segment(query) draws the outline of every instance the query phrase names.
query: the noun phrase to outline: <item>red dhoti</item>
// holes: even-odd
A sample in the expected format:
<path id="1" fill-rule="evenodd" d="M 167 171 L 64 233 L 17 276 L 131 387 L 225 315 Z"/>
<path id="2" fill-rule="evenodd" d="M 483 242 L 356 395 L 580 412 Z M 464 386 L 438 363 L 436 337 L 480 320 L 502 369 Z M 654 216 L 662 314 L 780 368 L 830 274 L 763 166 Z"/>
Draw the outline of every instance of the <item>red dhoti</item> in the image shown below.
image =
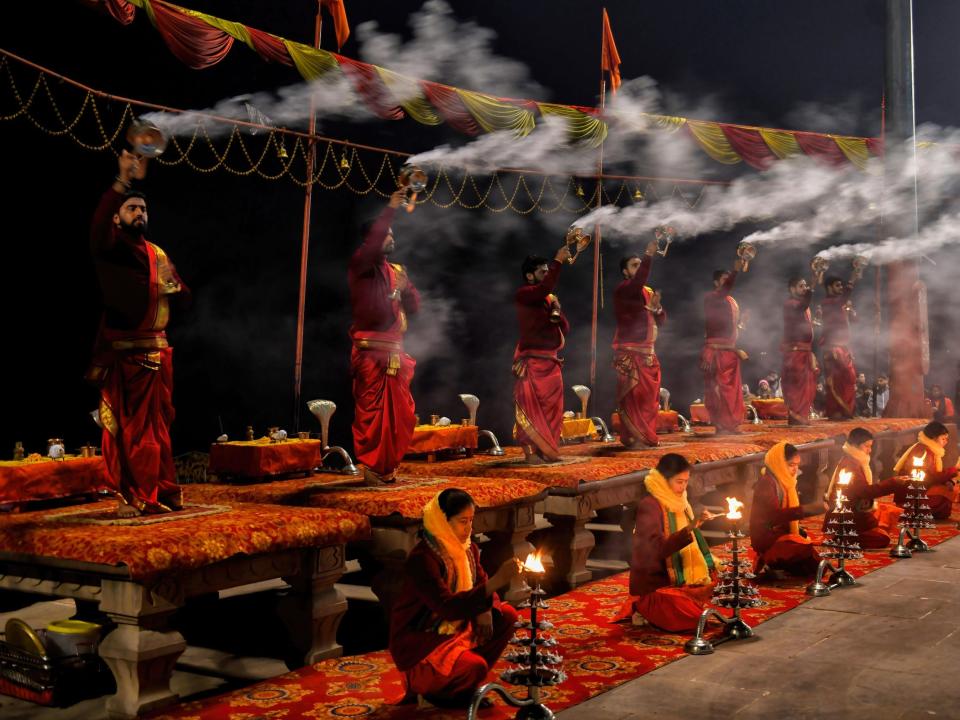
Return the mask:
<path id="1" fill-rule="evenodd" d="M 435 701 L 438 705 L 467 703 L 476 689 L 482 684 L 490 669 L 497 661 L 514 633 L 514 625 L 519 616 L 516 610 L 504 603 L 493 611 L 494 621 L 492 637 L 480 646 L 472 647 L 473 640 L 470 626 L 438 647 L 422 661 L 404 673 L 408 692 L 423 695 L 429 701 Z"/>
<path id="2" fill-rule="evenodd" d="M 357 461 L 385 479 L 389 479 L 409 447 L 415 424 L 415 405 L 410 389 L 416 364 L 414 359 L 403 351 L 400 343 L 355 337 L 351 357 L 351 368 L 355 414 L 352 430 Z"/>
<path id="3" fill-rule="evenodd" d="M 620 617 L 625 617 L 632 612 L 637 612 L 649 623 L 668 632 L 683 632 L 695 629 L 704 608 L 710 604 L 713 592 L 713 585 L 696 585 L 676 587 L 670 586 L 659 588 L 653 592 L 631 598 Z"/>
<path id="4" fill-rule="evenodd" d="M 787 405 L 790 419 L 795 422 L 806 422 L 810 415 L 816 393 L 817 377 L 819 371 L 815 357 L 809 344 L 795 344 L 782 347 L 783 359 L 781 384 L 784 400 Z"/>
<path id="5" fill-rule="evenodd" d="M 176 481 L 169 430 L 175 414 L 172 399 L 173 373 L 171 347 L 142 351 L 128 352 L 116 351 L 112 363 L 99 366 L 101 383 L 100 418 L 103 426 L 102 449 L 108 477 L 113 489 L 128 504 L 141 511 L 169 510 L 165 503 L 180 504 L 180 491 Z"/>
<path id="6" fill-rule="evenodd" d="M 657 432 L 661 370 L 659 361 L 652 347 L 633 350 L 623 347 L 615 347 L 614 365 L 618 380 L 618 402 L 621 440 L 626 447 L 639 440 L 649 445 L 658 445 Z"/>
<path id="7" fill-rule="evenodd" d="M 554 461 L 560 458 L 559 447 L 563 421 L 563 381 L 560 361 L 556 356 L 543 351 L 522 351 L 515 354 L 513 370 L 515 377 L 514 393 L 515 403 L 515 438 L 528 454 L 535 453 L 547 460 Z"/>
<path id="8" fill-rule="evenodd" d="M 760 554 L 758 553 L 755 567 L 762 568 L 764 564 L 774 569 L 782 570 L 793 575 L 802 576 L 813 575 L 816 571 L 821 558 L 812 543 L 807 539 L 797 535 L 786 534 L 778 538 L 773 545 Z"/>
<path id="9" fill-rule="evenodd" d="M 741 384 L 740 357 L 735 348 L 713 344 L 708 341 L 702 352 L 701 363 L 704 380 L 704 402 L 712 424 L 720 430 L 736 430 L 743 421 L 745 409 Z"/>
<path id="10" fill-rule="evenodd" d="M 954 492 L 952 488 L 944 485 L 938 485 L 931 488 L 927 491 L 929 502 L 930 512 L 935 519 L 945 519 L 949 518 L 951 514 Z"/>
<path id="11" fill-rule="evenodd" d="M 852 355 L 846 347 L 838 345 L 824 347 L 823 360 L 826 396 L 825 401 L 825 410 L 828 418 L 850 418 L 854 416 L 856 388 L 856 372 Z"/>

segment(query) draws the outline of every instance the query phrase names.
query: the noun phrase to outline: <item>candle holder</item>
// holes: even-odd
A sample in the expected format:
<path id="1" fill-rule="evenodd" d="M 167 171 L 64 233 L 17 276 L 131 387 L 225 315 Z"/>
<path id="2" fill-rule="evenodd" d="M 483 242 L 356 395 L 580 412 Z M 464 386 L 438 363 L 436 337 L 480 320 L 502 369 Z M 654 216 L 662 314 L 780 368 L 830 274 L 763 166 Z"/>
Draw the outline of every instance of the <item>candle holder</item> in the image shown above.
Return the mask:
<path id="1" fill-rule="evenodd" d="M 538 611 L 548 609 L 549 605 L 543 600 L 546 594 L 541 587 L 544 571 L 539 554 L 529 555 L 524 566 L 533 587 L 529 599 L 517 604 L 517 610 L 530 609 L 530 621 L 519 620 L 514 627 L 529 632 L 529 636 L 515 635 L 510 641 L 517 649 L 506 653 L 503 658 L 512 665 L 499 676 L 505 683 L 527 688 L 527 698 L 517 699 L 504 687 L 497 683 L 488 683 L 478 688 L 473 697 L 467 716 L 469 720 L 475 720 L 480 701 L 490 692 L 496 692 L 511 706 L 520 708 L 515 717 L 519 720 L 553 720 L 555 714 L 541 702 L 540 694 L 542 688 L 556 685 L 566 680 L 566 675 L 558 666 L 562 663 L 563 657 L 549 649 L 558 645 L 553 637 L 539 635 L 541 631 L 550 631 L 554 627 L 551 623 L 538 618 Z"/>
<path id="2" fill-rule="evenodd" d="M 841 470 L 841 477 L 838 481 L 838 490 L 834 509 L 829 513 L 824 531 L 825 538 L 822 544 L 821 557 L 814 580 L 806 589 L 807 594 L 816 597 L 829 595 L 832 589 L 840 587 L 849 587 L 857 584 L 854 576 L 845 569 L 845 562 L 849 559 L 858 559 L 863 557 L 849 500 L 842 492 L 842 487 L 849 483 L 851 473 Z M 830 573 L 829 579 L 825 580 L 824 576 L 828 569 Z M 838 561 L 836 567 L 830 562 L 833 558 Z"/>
<path id="3" fill-rule="evenodd" d="M 748 581 L 754 579 L 754 574 L 750 570 L 751 564 L 749 560 L 741 558 L 740 539 L 745 537 L 740 528 L 742 514 L 738 511 L 742 504 L 734 498 L 727 498 L 730 509 L 726 517 L 732 522 L 727 534 L 731 541 L 731 559 L 724 563 L 727 569 L 720 573 L 719 579 L 714 589 L 712 604 L 733 610 L 732 614 L 729 618 L 713 608 L 706 608 L 700 616 L 694 637 L 685 643 L 684 649 L 688 654 L 701 655 L 713 653 L 716 645 L 731 640 L 741 639 L 753 636 L 753 630 L 742 618 L 740 613 L 743 608 L 754 608 L 763 605 L 758 589 Z M 724 624 L 722 636 L 712 641 L 707 640 L 704 636 L 707 621 L 712 616 Z"/>
<path id="4" fill-rule="evenodd" d="M 920 530 L 934 528 L 933 516 L 930 512 L 929 500 L 924 482 L 925 474 L 922 469 L 923 457 L 914 459 L 914 466 L 911 471 L 910 479 L 907 484 L 907 492 L 905 506 L 898 523 L 900 529 L 896 545 L 890 551 L 890 556 L 896 558 L 910 558 L 914 552 L 926 552 L 930 551 L 929 545 L 920 537 Z"/>

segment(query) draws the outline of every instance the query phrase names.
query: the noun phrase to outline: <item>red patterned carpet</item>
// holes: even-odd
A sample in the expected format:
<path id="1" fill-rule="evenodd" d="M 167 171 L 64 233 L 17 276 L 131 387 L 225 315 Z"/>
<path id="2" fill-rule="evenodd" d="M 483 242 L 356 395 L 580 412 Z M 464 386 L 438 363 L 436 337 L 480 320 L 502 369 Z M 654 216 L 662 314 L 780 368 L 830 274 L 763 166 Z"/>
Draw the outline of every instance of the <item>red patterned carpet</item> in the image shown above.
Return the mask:
<path id="1" fill-rule="evenodd" d="M 397 705 L 403 694 L 400 674 L 394 669 L 386 650 L 359 656 L 331 660 L 214 698 L 183 704 L 167 712 L 150 716 L 154 720 L 252 720 L 256 718 L 354 718 L 460 720 L 466 713 L 462 710 L 418 710 L 416 705 Z M 573 706 L 685 655 L 682 647 L 688 636 L 665 633 L 648 627 L 635 628 L 628 623 L 611 624 L 610 619 L 620 608 L 626 599 L 628 574 L 622 573 L 552 599 L 544 617 L 553 622 L 568 679 L 558 687 L 544 690 L 544 701 L 555 711 Z M 747 622 L 753 627 L 810 599 L 804 592 L 806 579 L 761 584 L 761 594 L 767 605 L 742 613 Z M 849 570 L 858 577 L 895 562 L 885 550 L 868 552 L 863 560 L 848 563 Z M 956 508 L 953 519 L 922 535 L 933 546 L 959 534 L 955 524 L 960 517 Z M 512 717 L 516 713 L 496 697 L 496 705 L 479 716 L 491 720 Z M 803 524 L 816 536 L 822 518 L 810 518 Z M 506 663 L 499 663 L 487 680 L 497 680 Z M 764 632 L 762 626 L 757 633 L 762 639 Z"/>

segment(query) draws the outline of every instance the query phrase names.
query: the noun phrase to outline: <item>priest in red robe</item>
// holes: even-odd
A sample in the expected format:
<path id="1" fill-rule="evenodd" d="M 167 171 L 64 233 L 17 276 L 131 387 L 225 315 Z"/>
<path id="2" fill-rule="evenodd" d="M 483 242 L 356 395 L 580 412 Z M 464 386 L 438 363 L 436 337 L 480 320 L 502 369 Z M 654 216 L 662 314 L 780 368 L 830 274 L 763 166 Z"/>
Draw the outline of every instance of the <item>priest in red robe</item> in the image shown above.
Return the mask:
<path id="1" fill-rule="evenodd" d="M 168 512 L 181 507 L 181 495 L 176 480 L 169 429 L 174 418 L 172 350 L 165 334 L 171 304 L 185 308 L 192 296 L 163 249 L 145 239 L 148 215 L 145 195 L 131 189 L 131 182 L 144 178 L 148 159 L 124 150 L 118 160 L 119 174 L 101 198 L 92 219 L 90 243 L 104 304 L 104 310 L 87 378 L 100 389 L 99 417 L 103 428 L 102 451 L 110 484 L 118 499 L 120 516 Z"/>
<path id="2" fill-rule="evenodd" d="M 854 417 L 856 397 L 856 372 L 853 355 L 850 350 L 850 321 L 857 319 L 850 298 L 859 275 L 855 272 L 847 283 L 837 276 L 827 276 L 824 281 L 827 296 L 821 303 L 822 328 L 819 343 L 821 348 L 826 392 L 825 412 L 828 419 L 841 420 Z"/>
<path id="3" fill-rule="evenodd" d="M 403 350 L 403 336 L 407 329 L 407 316 L 419 310 L 419 294 L 402 265 L 388 262 L 388 256 L 396 249 L 391 223 L 406 194 L 406 189 L 400 189 L 392 195 L 386 207 L 367 232 L 361 245 L 351 257 L 348 270 L 353 322 L 349 331 L 352 340 L 351 365 L 355 411 L 353 435 L 356 458 L 369 485 L 393 482 L 395 470 L 409 446 L 415 424 L 415 405 L 410 390 L 416 361 Z"/>
<path id="4" fill-rule="evenodd" d="M 665 321 L 666 315 L 660 302 L 660 293 L 646 286 L 657 245 L 655 241 L 648 245 L 642 258 L 635 255 L 621 259 L 621 269 L 624 279 L 614 291 L 613 298 L 617 325 L 613 341 L 614 357 L 613 363 L 618 379 L 618 412 L 621 428 L 621 440 L 624 445 L 630 447 L 640 444 L 656 447 L 659 443 L 656 432 L 658 415 L 661 372 L 660 364 L 655 352 L 655 344 L 659 329 Z"/>
<path id="5" fill-rule="evenodd" d="M 894 467 L 894 471 L 903 477 L 909 476 L 915 467 L 924 472 L 924 482 L 929 500 L 930 512 L 935 519 L 945 519 L 950 517 L 955 496 L 955 486 L 959 469 L 955 466 L 945 467 L 943 460 L 949 440 L 949 431 L 945 425 L 936 420 L 927 424 L 918 435 L 918 442 L 914 444 L 903 453 Z M 908 493 L 906 481 L 898 484 L 894 497 L 895 504 L 902 508 L 906 506 Z"/>
<path id="6" fill-rule="evenodd" d="M 569 325 L 554 291 L 563 265 L 571 256 L 568 246 L 564 244 L 557 252 L 552 262 L 536 256 L 527 256 L 521 267 L 524 284 L 514 295 L 520 335 L 513 361 L 515 412 L 515 438 L 523 449 L 528 463 L 539 464 L 558 460 L 563 418 L 563 383 L 559 351 L 563 348 Z"/>
<path id="7" fill-rule="evenodd" d="M 773 571 L 784 571 L 793 575 L 813 575 L 821 559 L 805 531 L 800 528 L 799 521 L 806 516 L 808 508 L 800 504 L 797 487 L 801 455 L 795 446 L 780 441 L 767 452 L 758 482 L 755 486 L 750 515 L 750 534 L 752 547 L 756 554 L 755 571 L 766 567 Z M 817 506 L 810 513 L 823 510 Z"/>
<path id="8" fill-rule="evenodd" d="M 807 425 L 815 397 L 819 370 L 813 348 L 813 326 L 810 308 L 813 290 L 804 277 L 794 276 L 788 282 L 789 297 L 783 304 L 783 337 L 781 348 L 783 363 L 781 386 L 788 411 L 788 423 L 792 425 Z"/>
<path id="9" fill-rule="evenodd" d="M 705 343 L 702 351 L 700 364 L 704 380 L 704 402 L 712 424 L 716 427 L 718 433 L 730 434 L 739 432 L 738 427 L 744 418 L 745 407 L 742 393 L 740 363 L 747 355 L 736 347 L 741 319 L 739 305 L 731 294 L 738 272 L 743 268 L 743 261 L 738 258 L 733 271 L 717 270 L 713 276 L 714 289 L 704 295 L 705 333 Z"/>
<path id="10" fill-rule="evenodd" d="M 841 490 L 847 498 L 851 507 L 859 544 L 864 549 L 882 549 L 889 545 L 890 537 L 880 526 L 879 512 L 876 507 L 876 498 L 894 493 L 902 484 L 893 479 L 875 482 L 870 464 L 870 460 L 874 439 L 872 434 L 867 429 L 858 427 L 851 430 L 845 443 L 842 448 L 843 454 L 833 473 L 825 498 L 828 510 L 835 507 L 837 490 Z M 845 486 L 838 484 L 842 472 L 850 473 L 849 483 Z M 829 517 L 829 512 L 824 519 L 824 531 Z"/>

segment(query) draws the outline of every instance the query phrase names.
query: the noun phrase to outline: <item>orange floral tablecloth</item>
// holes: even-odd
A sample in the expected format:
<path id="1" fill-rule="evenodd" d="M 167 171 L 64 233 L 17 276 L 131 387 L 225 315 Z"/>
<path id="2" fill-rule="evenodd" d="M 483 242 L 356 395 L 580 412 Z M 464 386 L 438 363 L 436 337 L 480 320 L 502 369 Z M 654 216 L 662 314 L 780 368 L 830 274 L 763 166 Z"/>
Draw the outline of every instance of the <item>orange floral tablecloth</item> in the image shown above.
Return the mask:
<path id="1" fill-rule="evenodd" d="M 752 405 L 756 408 L 758 416 L 762 419 L 773 419 L 786 420 L 788 416 L 788 411 L 785 401 L 781 398 L 761 399 L 759 398 L 752 401 Z"/>
<path id="2" fill-rule="evenodd" d="M 311 507 L 346 509 L 364 514 L 374 518 L 398 515 L 404 518 L 420 519 L 424 506 L 438 493 L 445 489 L 455 487 L 468 491 L 480 508 L 494 508 L 524 501 L 531 501 L 546 492 L 542 484 L 528 480 L 512 479 L 509 483 L 498 479 L 467 477 L 424 478 L 398 480 L 394 485 L 375 487 L 345 488 L 340 490 L 330 490 L 312 494 L 308 501 Z"/>
<path id="3" fill-rule="evenodd" d="M 689 419 L 691 423 L 710 424 L 710 417 L 704 404 L 700 403 L 694 403 L 689 406 L 690 417 Z"/>
<path id="4" fill-rule="evenodd" d="M 275 444 L 267 437 L 254 440 L 211 444 L 209 474 L 257 478 L 286 473 L 310 471 L 320 463 L 321 441 L 310 439 L 290 439 Z"/>
<path id="5" fill-rule="evenodd" d="M 657 417 L 656 430 L 659 433 L 666 433 L 674 431 L 678 428 L 678 412 L 671 410 L 660 410 Z M 621 433 L 619 413 L 613 412 L 611 415 L 611 431 L 618 435 Z"/>
<path id="6" fill-rule="evenodd" d="M 474 425 L 453 425 L 443 426 L 426 424 L 416 426 L 408 449 L 406 454 L 425 454 L 450 449 L 461 448 L 476 449 L 478 444 L 478 427 Z"/>
<path id="7" fill-rule="evenodd" d="M 16 553 L 112 566 L 126 566 L 133 580 L 147 580 L 163 573 L 196 569 L 241 554 L 251 555 L 276 551 L 344 543 L 370 537 L 370 525 L 367 517 L 347 511 L 240 504 L 229 506 L 222 512 L 176 519 L 174 514 L 163 516 L 163 521 L 137 525 L 85 524 L 77 520 L 95 512 L 101 518 L 115 508 L 115 502 L 100 502 L 67 508 L 0 515 L 0 552 Z"/>
<path id="8" fill-rule="evenodd" d="M 562 425 L 561 434 L 561 439 L 587 438 L 596 436 L 597 430 L 591 419 L 587 418 L 580 419 L 576 418 L 565 418 Z"/>
<path id="9" fill-rule="evenodd" d="M 0 504 L 15 503 L 38 500 L 68 497 L 76 495 L 89 494 L 105 489 L 108 485 L 103 458 L 99 456 L 87 458 L 70 456 L 61 461 L 44 458 L 33 461 L 0 461 Z"/>

